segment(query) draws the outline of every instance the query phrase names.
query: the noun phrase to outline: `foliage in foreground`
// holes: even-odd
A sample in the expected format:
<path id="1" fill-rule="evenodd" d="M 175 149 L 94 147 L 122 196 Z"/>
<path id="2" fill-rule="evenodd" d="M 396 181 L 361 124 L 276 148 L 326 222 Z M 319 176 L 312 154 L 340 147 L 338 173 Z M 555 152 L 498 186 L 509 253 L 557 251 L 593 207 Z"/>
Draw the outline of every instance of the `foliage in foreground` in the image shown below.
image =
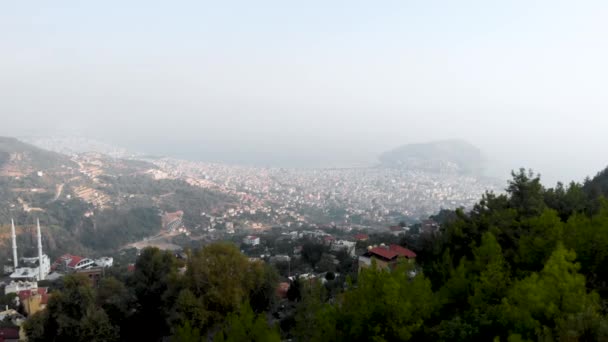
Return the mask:
<path id="1" fill-rule="evenodd" d="M 278 281 L 275 270 L 263 263 L 251 262 L 232 245 L 216 244 L 190 254 L 186 264 L 182 264 L 173 256 L 155 249 L 144 250 L 137 263 L 135 272 L 121 280 L 106 277 L 97 288 L 92 288 L 87 279 L 71 276 L 65 278 L 60 291 L 55 291 L 46 311 L 35 315 L 24 325 L 30 341 L 117 341 L 140 340 L 153 341 L 168 337 L 175 341 L 277 341 L 285 337 L 300 341 L 601 341 L 608 340 L 608 323 L 605 310 L 608 291 L 608 218 L 608 203 L 601 198 L 608 190 L 608 172 L 582 185 L 574 183 L 548 190 L 543 187 L 538 176 L 522 170 L 514 174 L 504 195 L 486 194 L 469 213 L 460 210 L 442 215 L 445 219 L 438 233 L 406 238 L 404 242 L 418 253 L 418 275 L 411 277 L 411 264 L 402 264 L 392 270 L 369 269 L 362 272 L 355 283 L 349 281 L 343 290 L 334 293 L 317 282 L 298 281 L 287 294 L 296 310 L 285 321 L 291 320 L 291 325 L 281 323 L 281 336 L 271 314 L 276 308 L 275 287 Z M 183 274 L 177 271 L 183 265 L 188 269 Z"/>

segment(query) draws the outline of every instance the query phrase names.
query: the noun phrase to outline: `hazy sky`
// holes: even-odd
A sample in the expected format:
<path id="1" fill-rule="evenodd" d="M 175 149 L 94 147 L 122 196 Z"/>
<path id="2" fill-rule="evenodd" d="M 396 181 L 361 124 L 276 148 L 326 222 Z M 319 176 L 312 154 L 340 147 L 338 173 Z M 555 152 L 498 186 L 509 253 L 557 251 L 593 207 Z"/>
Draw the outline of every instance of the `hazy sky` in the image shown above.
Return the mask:
<path id="1" fill-rule="evenodd" d="M 224 155 L 227 160 L 355 160 L 372 158 L 378 152 L 405 143 L 451 138 L 463 138 L 482 148 L 490 158 L 501 162 L 505 169 L 522 166 L 538 169 L 548 180 L 581 178 L 608 165 L 608 134 L 608 2 L 602 1 L 242 1 L 6 1 L 0 4 L 0 135 L 86 134 L 123 145 L 184 155 Z"/>

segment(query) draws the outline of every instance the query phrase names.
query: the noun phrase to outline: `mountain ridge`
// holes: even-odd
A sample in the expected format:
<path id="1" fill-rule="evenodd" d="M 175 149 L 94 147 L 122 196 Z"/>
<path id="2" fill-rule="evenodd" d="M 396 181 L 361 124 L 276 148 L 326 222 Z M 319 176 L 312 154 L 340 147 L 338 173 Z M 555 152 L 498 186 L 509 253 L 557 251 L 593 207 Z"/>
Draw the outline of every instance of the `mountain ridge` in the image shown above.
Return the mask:
<path id="1" fill-rule="evenodd" d="M 65 167 L 73 167 L 77 166 L 69 157 L 58 153 L 42 149 L 30 144 L 25 143 L 15 138 L 9 137 L 4 137 L 0 136 L 0 175 L 5 176 L 24 176 L 34 171 L 46 170 L 50 169 L 55 170 Z"/>

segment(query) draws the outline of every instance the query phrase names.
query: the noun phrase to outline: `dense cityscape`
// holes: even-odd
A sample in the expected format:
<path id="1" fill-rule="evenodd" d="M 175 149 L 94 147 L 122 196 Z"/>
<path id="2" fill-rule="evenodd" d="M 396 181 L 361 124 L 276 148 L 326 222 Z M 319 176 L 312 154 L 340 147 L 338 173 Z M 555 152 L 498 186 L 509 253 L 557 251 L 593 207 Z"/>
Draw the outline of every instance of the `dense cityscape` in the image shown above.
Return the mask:
<path id="1" fill-rule="evenodd" d="M 393 216 L 400 216 L 409 220 L 423 219 L 443 209 L 468 208 L 486 191 L 500 192 L 499 182 L 451 173 L 432 173 L 397 169 L 375 168 L 331 169 L 299 169 L 246 167 L 168 159 L 161 159 L 153 162 L 161 171 L 172 177 L 187 179 L 191 184 L 215 189 L 239 196 L 248 206 L 236 208 L 237 211 L 251 212 L 260 210 L 264 212 L 271 210 L 279 214 L 277 223 L 289 222 L 289 215 L 294 221 L 302 220 L 304 213 L 316 210 L 324 213 L 323 218 L 329 217 L 337 224 L 386 223 Z"/>

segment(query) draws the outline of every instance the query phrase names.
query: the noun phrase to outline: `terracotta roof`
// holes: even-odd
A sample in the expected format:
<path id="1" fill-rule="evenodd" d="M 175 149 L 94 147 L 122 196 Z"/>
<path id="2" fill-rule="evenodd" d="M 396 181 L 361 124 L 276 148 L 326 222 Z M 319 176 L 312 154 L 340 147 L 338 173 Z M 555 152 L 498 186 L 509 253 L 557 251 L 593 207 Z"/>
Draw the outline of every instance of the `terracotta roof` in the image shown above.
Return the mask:
<path id="1" fill-rule="evenodd" d="M 392 252 L 393 251 L 399 255 L 402 256 L 409 258 L 416 258 L 416 253 L 408 249 L 398 245 L 392 244 L 394 245 L 390 245 L 389 248 Z"/>
<path id="2" fill-rule="evenodd" d="M 388 260 L 392 260 L 394 258 L 398 256 L 398 254 L 393 251 L 390 250 L 383 247 L 376 247 L 369 250 L 369 253 L 379 256 Z"/>
<path id="3" fill-rule="evenodd" d="M 52 268 L 54 270 L 60 265 L 64 264 L 68 261 L 67 266 L 73 268 L 81 261 L 86 258 L 69 254 L 65 254 L 60 257 L 53 263 Z"/>
<path id="4" fill-rule="evenodd" d="M 353 237 L 357 240 L 365 240 L 369 239 L 369 236 L 365 234 L 357 234 Z"/>
<path id="5" fill-rule="evenodd" d="M 412 251 L 406 248 L 394 244 L 387 247 L 382 247 L 384 246 L 372 248 L 368 253 L 374 254 L 388 260 L 391 260 L 399 256 L 409 258 L 415 258 L 416 254 Z"/>
<path id="6" fill-rule="evenodd" d="M 62 265 L 68 260 L 72 257 L 71 256 L 70 254 L 65 254 L 54 260 L 56 261 L 52 264 L 51 269 L 54 270 L 61 265 Z"/>
<path id="7" fill-rule="evenodd" d="M 69 262 L 67 266 L 73 268 L 81 261 L 85 258 L 78 256 L 71 256 L 70 262 Z"/>

